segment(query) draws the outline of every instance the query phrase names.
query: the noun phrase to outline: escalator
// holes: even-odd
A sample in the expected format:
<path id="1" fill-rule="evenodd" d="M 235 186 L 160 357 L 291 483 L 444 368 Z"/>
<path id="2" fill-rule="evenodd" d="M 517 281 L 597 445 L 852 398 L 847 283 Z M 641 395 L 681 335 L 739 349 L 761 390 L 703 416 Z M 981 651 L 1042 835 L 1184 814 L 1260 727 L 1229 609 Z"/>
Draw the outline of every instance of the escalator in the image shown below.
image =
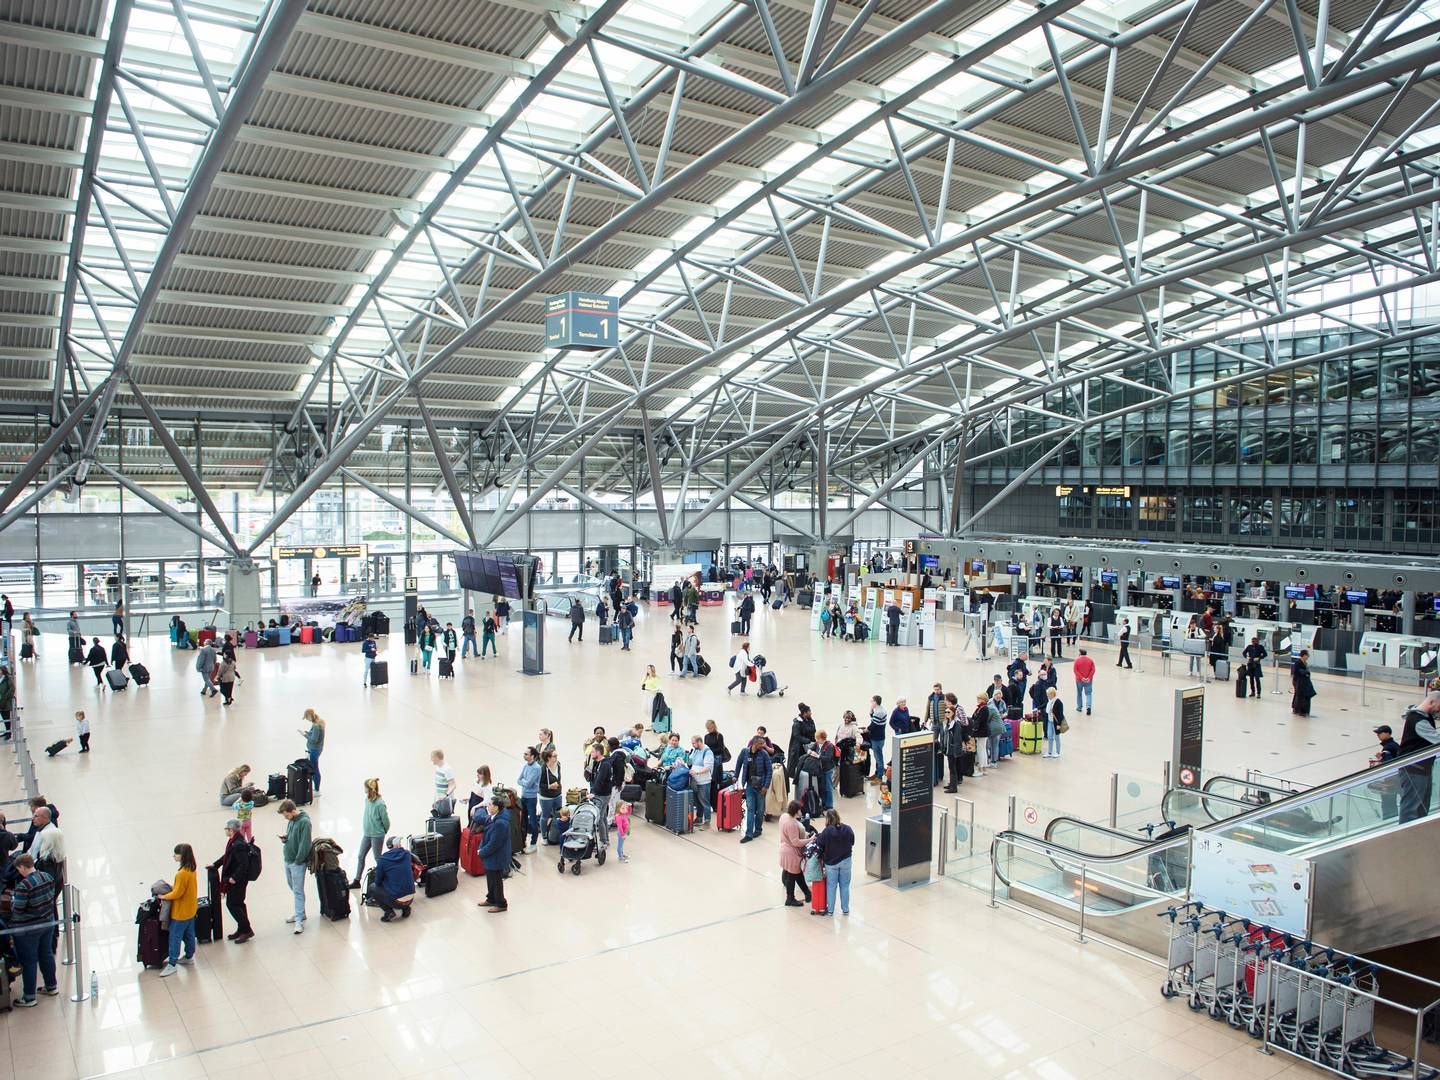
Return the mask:
<path id="1" fill-rule="evenodd" d="M 1428 780 L 1440 747 L 1434 748 L 1297 793 L 1225 776 L 1207 790 L 1171 789 L 1161 802 L 1167 831 L 1149 839 L 1064 816 L 1051 821 L 1042 839 L 1011 831 L 999 833 L 991 847 L 992 872 L 1011 900 L 1095 932 L 1151 953 L 1162 953 L 1167 931 L 1155 914 L 1188 893 L 1191 832 L 1242 841 L 1311 862 L 1314 876 L 1309 937 L 1357 953 L 1440 936 L 1440 906 L 1432 902 L 1440 882 L 1440 864 L 1433 856 L 1440 838 L 1440 793 Z M 1429 815 L 1401 823 L 1399 788 L 1409 783 Z"/>

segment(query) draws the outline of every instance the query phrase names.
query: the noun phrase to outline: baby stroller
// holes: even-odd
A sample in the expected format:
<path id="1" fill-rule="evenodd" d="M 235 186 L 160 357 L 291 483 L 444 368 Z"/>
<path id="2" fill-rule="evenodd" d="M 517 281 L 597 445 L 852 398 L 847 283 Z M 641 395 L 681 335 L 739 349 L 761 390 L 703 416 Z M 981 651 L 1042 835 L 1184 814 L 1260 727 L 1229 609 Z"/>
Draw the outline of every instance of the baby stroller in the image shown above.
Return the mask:
<path id="1" fill-rule="evenodd" d="M 571 808 L 570 827 L 562 834 L 560 858 L 557 863 L 557 873 L 565 873 L 567 860 L 571 863 L 570 872 L 575 875 L 581 874 L 581 862 L 593 856 L 599 866 L 605 864 L 608 835 L 604 807 L 593 798 L 588 798 Z"/>
<path id="2" fill-rule="evenodd" d="M 753 657 L 752 661 L 759 672 L 759 683 L 757 696 L 762 698 L 771 694 L 776 694 L 782 698 L 788 686 L 779 686 L 777 678 L 773 672 L 766 670 L 767 664 L 765 657 L 758 654 Z"/>

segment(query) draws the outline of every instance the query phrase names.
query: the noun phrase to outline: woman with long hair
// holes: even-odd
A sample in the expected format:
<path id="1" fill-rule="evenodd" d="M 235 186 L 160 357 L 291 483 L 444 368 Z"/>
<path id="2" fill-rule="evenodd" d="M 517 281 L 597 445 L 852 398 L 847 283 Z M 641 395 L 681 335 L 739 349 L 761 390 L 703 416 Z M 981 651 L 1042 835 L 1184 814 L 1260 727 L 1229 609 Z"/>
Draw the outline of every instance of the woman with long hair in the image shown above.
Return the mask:
<path id="1" fill-rule="evenodd" d="M 360 888 L 367 858 L 373 852 L 377 865 L 384 850 L 384 843 L 390 824 L 386 803 L 381 796 L 378 777 L 364 780 L 366 801 L 362 813 L 362 837 L 354 876 L 349 885 L 352 890 Z"/>
<path id="2" fill-rule="evenodd" d="M 309 728 L 301 733 L 305 737 L 307 754 L 310 760 L 312 775 L 312 792 L 317 797 L 321 792 L 321 774 L 319 766 L 319 760 L 324 748 L 325 738 L 325 722 L 313 708 L 307 708 L 302 717 L 309 722 Z"/>
<path id="3" fill-rule="evenodd" d="M 186 843 L 180 843 L 174 846 L 173 857 L 178 865 L 172 889 L 157 898 L 171 903 L 167 961 L 160 974 L 162 978 L 175 974 L 178 964 L 189 964 L 193 962 L 197 942 L 195 928 L 198 903 L 197 865 L 192 846 Z M 185 944 L 185 955 L 180 957 L 180 945 Z"/>

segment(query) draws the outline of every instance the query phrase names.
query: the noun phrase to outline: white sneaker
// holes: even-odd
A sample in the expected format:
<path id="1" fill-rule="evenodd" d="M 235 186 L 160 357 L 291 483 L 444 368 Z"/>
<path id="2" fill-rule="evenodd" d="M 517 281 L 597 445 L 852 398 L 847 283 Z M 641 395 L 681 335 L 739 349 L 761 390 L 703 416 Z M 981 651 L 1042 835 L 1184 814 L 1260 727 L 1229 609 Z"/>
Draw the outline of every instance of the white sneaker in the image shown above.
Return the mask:
<path id="1" fill-rule="evenodd" d="M 178 967 L 167 963 L 162 969 L 160 973 L 160 977 L 168 977 L 176 973 Z"/>
<path id="2" fill-rule="evenodd" d="M 193 956 L 183 956 L 177 959 L 177 963 L 181 965 L 193 965 L 194 961 Z"/>
<path id="3" fill-rule="evenodd" d="M 295 921 L 293 933 L 295 935 L 301 935 L 304 931 L 304 920 Z"/>
<path id="4" fill-rule="evenodd" d="M 534 844 L 529 844 L 524 848 L 524 852 L 528 854 L 531 853 L 535 853 L 537 850 L 537 846 Z"/>
<path id="5" fill-rule="evenodd" d="M 298 922 L 302 922 L 304 920 L 299 920 L 294 916 L 290 916 L 292 917 L 288 917 L 283 921 L 287 924 L 294 924 Z"/>

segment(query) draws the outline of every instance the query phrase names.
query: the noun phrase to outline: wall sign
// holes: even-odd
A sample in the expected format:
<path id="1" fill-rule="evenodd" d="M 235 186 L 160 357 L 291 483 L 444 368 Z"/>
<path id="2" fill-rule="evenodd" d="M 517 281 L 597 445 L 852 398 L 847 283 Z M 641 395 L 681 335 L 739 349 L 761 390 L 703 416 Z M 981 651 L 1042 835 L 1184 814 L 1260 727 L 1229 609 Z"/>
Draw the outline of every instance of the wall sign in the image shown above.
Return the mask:
<path id="1" fill-rule="evenodd" d="M 1304 937 L 1308 936 L 1310 927 L 1310 864 L 1306 859 L 1293 857 L 1252 844 L 1198 832 L 1194 834 L 1191 866 L 1190 896 L 1212 908 L 1260 922 L 1274 929 Z"/>
<path id="2" fill-rule="evenodd" d="M 929 879 L 933 839 L 933 785 L 935 741 L 929 730 L 905 735 L 891 735 L 892 778 L 892 883 L 903 885 Z"/>
<path id="3" fill-rule="evenodd" d="M 551 349 L 569 348 L 598 349 L 617 347 L 619 342 L 618 298 L 603 295 L 578 292 L 569 292 L 548 298 L 545 303 L 545 347 Z"/>
<path id="4" fill-rule="evenodd" d="M 1204 713 L 1205 691 L 1203 685 L 1175 690 L 1174 710 L 1174 739 L 1172 757 L 1174 773 L 1173 782 L 1181 787 L 1198 789 L 1201 783 L 1204 730 Z"/>
<path id="5" fill-rule="evenodd" d="M 277 545 L 272 546 L 271 552 L 273 561 L 297 559 L 358 558 L 365 558 L 368 553 L 368 545 L 364 544 L 346 545 L 284 546 Z"/>

